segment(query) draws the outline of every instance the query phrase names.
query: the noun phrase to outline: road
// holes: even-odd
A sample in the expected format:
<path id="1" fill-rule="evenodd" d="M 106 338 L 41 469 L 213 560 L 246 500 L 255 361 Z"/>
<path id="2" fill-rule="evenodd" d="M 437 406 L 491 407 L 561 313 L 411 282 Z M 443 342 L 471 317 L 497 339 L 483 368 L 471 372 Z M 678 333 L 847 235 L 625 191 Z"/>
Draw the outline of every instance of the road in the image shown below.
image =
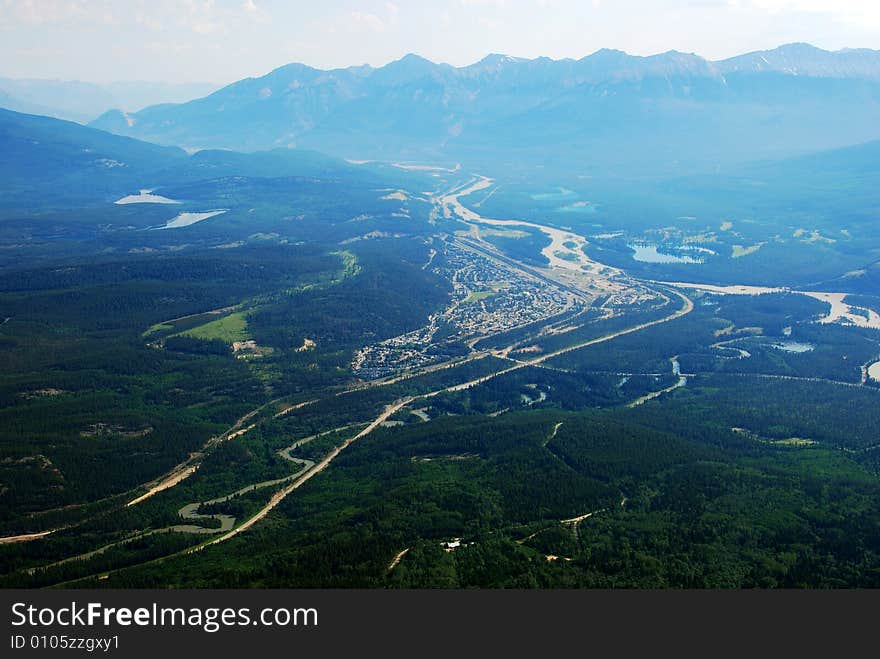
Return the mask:
<path id="1" fill-rule="evenodd" d="M 149 484 L 147 492 L 126 503 L 125 507 L 134 506 L 165 490 L 172 488 L 196 472 L 207 452 L 217 444 L 232 440 L 245 434 L 258 425 L 253 423 L 243 427 L 244 423 L 251 419 L 268 406 L 277 403 L 280 399 L 264 404 L 242 416 L 226 431 L 220 435 L 210 438 L 198 452 L 192 454 L 189 458 L 155 481 Z M 279 418 L 293 411 L 315 403 L 318 400 L 311 400 L 290 406 L 275 414 L 273 418 Z"/>
<path id="2" fill-rule="evenodd" d="M 220 529 L 209 529 L 192 525 L 179 525 L 170 529 L 191 533 L 222 534 L 183 553 L 192 553 L 226 541 L 247 530 L 264 518 L 295 490 L 329 467 L 333 460 L 355 442 L 371 433 L 395 413 L 417 400 L 425 400 L 441 394 L 464 390 L 527 367 L 538 366 L 553 358 L 681 318 L 694 310 L 693 302 L 677 289 L 672 293 L 682 301 L 681 307 L 663 318 L 646 322 L 515 363 L 488 375 L 426 393 L 398 400 L 390 404 L 364 429 L 332 450 L 316 464 L 289 456 L 290 446 L 284 458 L 303 463 L 303 469 L 290 477 L 260 484 L 249 485 L 237 492 L 218 499 L 185 506 L 180 511 L 184 518 L 194 520 L 211 517 L 221 521 Z M 268 402 L 242 416 L 225 432 L 208 440 L 199 452 L 195 453 L 167 474 L 151 483 L 147 492 L 128 502 L 125 506 L 132 506 L 175 486 L 193 474 L 198 468 L 205 455 L 216 445 L 243 435 L 258 425 L 259 421 L 248 423 L 269 406 L 276 405 L 283 399 Z M 224 501 L 246 491 L 289 481 L 287 485 L 274 494 L 261 509 L 238 526 L 226 516 L 204 516 L 196 513 L 200 504 Z M 600 278 L 604 281 L 610 282 L 605 275 L 578 273 L 577 279 L 563 278 L 560 282 L 551 269 L 537 273 L 514 262 L 509 264 L 531 277 L 538 277 L 547 283 L 575 292 L 570 287 L 586 278 L 593 282 Z M 452 203 L 458 212 L 465 212 L 471 221 L 478 222 L 486 219 L 461 205 L 457 198 L 472 191 L 472 187 L 442 198 L 448 203 Z M 275 414 L 276 418 L 316 402 L 311 400 L 286 408 Z M 371 386 L 382 386 L 421 374 L 420 371 L 401 377 L 390 378 Z M 511 221 L 536 227 L 558 236 L 562 231 L 528 223 Z M 451 368 L 453 364 L 428 366 L 425 372 Z M 487 356 L 495 352 L 486 351 L 456 363 Z M 609 282 L 608 289 L 615 290 L 621 284 Z M 498 258 L 494 248 L 488 248 L 493 258 Z M 109 546 L 95 551 L 105 551 Z"/>
<path id="3" fill-rule="evenodd" d="M 191 503 L 181 508 L 178 513 L 181 518 L 191 520 L 213 519 L 221 521 L 220 528 L 203 527 L 191 525 L 178 525 L 159 530 L 198 534 L 211 534 L 224 533 L 234 529 L 236 518 L 229 515 L 219 514 L 199 514 L 195 512 L 202 506 L 224 503 L 242 495 L 258 490 L 283 484 L 294 480 L 315 466 L 315 462 L 311 460 L 297 457 L 291 455 L 292 451 L 315 440 L 332 434 L 349 430 L 357 426 L 353 424 L 332 429 L 295 441 L 290 445 L 277 451 L 278 455 L 288 461 L 302 466 L 298 471 L 290 475 L 275 479 L 258 482 L 243 487 L 232 493 L 216 498 L 200 502 Z"/>
<path id="4" fill-rule="evenodd" d="M 409 552 L 410 548 L 405 548 L 397 554 L 395 556 L 389 565 L 387 569 L 388 573 L 389 572 L 393 571 L 396 566 L 398 565 L 405 555 Z"/>
<path id="5" fill-rule="evenodd" d="M 604 511 L 604 508 L 599 510 L 590 512 L 572 518 L 560 520 L 560 523 L 565 526 L 575 526 L 581 522 L 591 517 L 596 514 L 600 513 Z"/>
<path id="6" fill-rule="evenodd" d="M 198 468 L 198 464 L 187 465 L 179 466 L 176 470 L 164 477 L 157 483 L 149 488 L 147 492 L 128 502 L 125 506 L 128 507 L 136 505 L 152 497 L 159 493 L 175 486 L 196 472 Z"/>
<path id="7" fill-rule="evenodd" d="M 314 466 L 314 461 L 290 456 L 290 451 L 312 440 L 348 428 L 344 427 L 322 433 L 296 441 L 292 445 L 278 451 L 278 455 L 289 461 L 301 465 L 301 469 L 293 474 L 278 479 L 263 481 L 245 486 L 230 494 L 204 501 L 186 504 L 177 513 L 182 519 L 191 521 L 212 520 L 220 521 L 220 527 L 199 526 L 194 524 L 180 524 L 136 533 L 116 542 L 111 543 L 91 551 L 66 558 L 28 571 L 32 574 L 38 570 L 43 570 L 75 561 L 84 561 L 117 547 L 123 546 L 139 539 L 163 532 L 172 532 L 196 535 L 212 535 L 229 532 L 235 527 L 236 517 L 225 514 L 201 514 L 197 512 L 201 506 L 224 503 L 244 494 L 268 487 L 276 486 L 295 479 L 306 471 Z M 50 532 L 46 532 L 38 535 L 45 535 Z"/>
<path id="8" fill-rule="evenodd" d="M 240 526 L 218 538 L 190 550 L 186 553 L 191 553 L 202 550 L 203 548 L 221 543 L 245 531 L 261 520 L 276 507 L 291 493 L 319 473 L 326 469 L 335 458 L 353 443 L 371 433 L 392 415 L 413 401 L 413 398 L 405 398 L 388 405 L 379 416 L 375 419 L 362 431 L 334 449 L 318 463 L 314 465 L 292 483 L 274 494 L 263 508 Z"/>
<path id="9" fill-rule="evenodd" d="M 0 545 L 7 544 L 14 544 L 33 540 L 48 536 L 56 531 L 56 529 L 49 530 L 40 532 L 16 535 L 17 536 L 9 536 L 0 538 Z"/>
<path id="10" fill-rule="evenodd" d="M 126 507 L 134 506 L 181 483 L 196 472 L 205 456 L 215 445 L 240 437 L 256 427 L 257 423 L 246 424 L 266 408 L 279 403 L 283 399 L 276 399 L 260 406 L 244 415 L 222 434 L 208 439 L 199 451 L 192 453 L 186 460 L 156 479 L 137 488 L 147 487 L 147 491 L 127 502 Z M 479 176 L 469 187 L 462 186 L 441 196 L 438 201 L 444 209 L 449 205 L 462 217 L 472 222 L 509 223 L 534 227 L 546 232 L 557 242 L 573 237 L 562 230 L 517 220 L 493 220 L 485 218 L 462 204 L 459 198 L 490 185 L 492 180 Z M 616 338 L 630 332 L 639 331 L 659 322 L 667 322 L 687 313 L 694 307 L 683 294 L 676 292 L 689 305 L 683 312 L 658 321 L 647 323 L 529 360 L 524 360 L 505 370 L 429 394 L 428 397 L 441 393 L 462 390 L 480 384 L 498 376 L 529 366 L 536 366 L 553 357 Z M 493 246 L 482 242 L 466 241 L 463 246 L 477 250 L 487 257 L 499 260 L 528 277 L 536 279 L 582 297 L 586 292 L 574 286 L 566 277 L 560 279 L 553 269 L 539 271 L 525 266 L 500 254 Z M 494 354 L 496 352 L 486 349 L 450 363 L 431 365 L 410 373 L 354 387 L 352 389 L 390 385 L 420 375 L 449 368 Z M 310 400 L 286 408 L 275 414 L 276 419 L 317 401 Z M 17 535 L 24 541 L 44 537 L 48 532 Z M 606 287 L 617 288 L 618 284 L 608 284 L 607 276 L 589 275 L 590 281 L 606 281 Z M 591 261 L 585 259 L 600 269 L 605 267 Z M 565 262 L 564 270 L 570 270 L 570 262 Z M 613 270 L 613 275 L 619 275 L 621 271 Z M 579 277 L 588 277 L 583 273 L 579 273 Z"/>
<path id="11" fill-rule="evenodd" d="M 552 432 L 542 444 L 546 447 L 557 435 L 559 430 L 565 422 L 557 422 L 554 427 Z"/>
<path id="12" fill-rule="evenodd" d="M 465 390 L 527 367 L 541 367 L 546 362 L 562 355 L 606 342 L 684 317 L 695 309 L 692 300 L 680 290 L 672 289 L 665 298 L 670 306 L 674 295 L 680 300 L 681 306 L 662 318 L 642 323 L 531 358 L 519 360 L 493 373 L 426 393 L 400 399 L 389 404 L 368 425 L 316 462 L 290 455 L 295 448 L 315 438 L 355 427 L 349 426 L 332 430 L 301 440 L 279 451 L 283 458 L 301 466 L 297 472 L 283 478 L 248 485 L 230 494 L 206 501 L 187 504 L 178 512 L 183 519 L 195 522 L 208 519 L 219 520 L 220 526 L 214 528 L 184 524 L 144 532 L 98 549 L 54 564 L 86 559 L 112 548 L 150 534 L 167 531 L 216 536 L 180 553 L 191 554 L 228 540 L 246 531 L 264 519 L 292 493 L 329 467 L 336 458 L 353 444 L 371 434 L 397 412 L 416 401 L 429 399 L 441 394 Z M 476 181 L 443 194 L 437 200 L 449 218 L 453 213 L 476 228 L 469 237 L 457 236 L 453 241 L 460 247 L 499 261 L 528 277 L 556 287 L 580 298 L 595 298 L 597 289 L 612 292 L 640 282 L 630 279 L 623 272 L 592 261 L 583 252 L 584 238 L 563 230 L 518 220 L 498 220 L 484 217 L 461 203 L 460 198 L 491 186 L 492 180 L 480 176 Z M 547 268 L 527 267 L 503 254 L 479 237 L 479 226 L 523 226 L 540 230 L 550 237 L 551 245 L 543 250 L 551 265 Z M 263 421 L 257 416 L 270 406 L 279 404 L 282 398 L 268 402 L 245 414 L 223 433 L 208 440 L 200 450 L 166 474 L 146 485 L 147 491 L 127 503 L 126 507 L 135 505 L 177 485 L 196 472 L 206 454 L 217 445 L 244 435 Z M 282 485 L 260 509 L 237 526 L 234 516 L 220 514 L 204 515 L 197 512 L 200 506 L 223 503 L 250 491 Z M 369 387 L 381 387 L 492 355 L 506 355 L 514 346 L 503 349 L 475 352 L 460 360 L 432 365 L 412 372 L 352 387 L 334 396 Z M 679 288 L 697 288 L 730 293 L 751 294 L 776 290 L 739 287 L 724 288 L 676 283 L 649 282 Z M 757 374 L 730 374 L 774 379 L 814 381 L 857 387 L 861 385 L 814 378 Z M 53 533 L 55 529 L 0 539 L 0 545 L 39 539 Z M 678 384 L 636 399 L 630 406 L 638 405 L 686 384 L 686 376 L 679 373 Z M 273 415 L 278 418 L 317 402 L 317 399 L 288 406 Z M 580 522 L 601 511 L 594 511 L 559 522 L 575 529 Z M 395 556 L 388 568 L 393 570 L 409 549 L 404 549 Z M 556 435 L 562 423 L 557 423 L 547 443 Z M 570 259 L 559 259 L 558 253 L 570 254 Z M 826 300 L 839 306 L 843 299 Z M 724 350 L 725 341 L 714 345 Z M 586 285 L 597 286 L 590 293 Z M 863 382 L 868 378 L 864 368 Z M 802 293 L 816 297 L 820 294 Z"/>
<path id="13" fill-rule="evenodd" d="M 693 310 L 693 302 L 678 291 L 674 292 L 684 301 L 682 308 L 661 319 L 644 323 L 543 355 L 530 360 L 516 363 L 512 366 L 467 382 L 453 385 L 430 392 L 405 398 L 392 403 L 362 431 L 333 450 L 319 462 L 286 487 L 276 492 L 262 509 L 242 524 L 219 537 L 189 550 L 188 554 L 225 541 L 245 531 L 264 518 L 290 494 L 316 475 L 326 469 L 336 457 L 353 443 L 371 433 L 394 414 L 415 401 L 429 399 L 441 394 L 464 390 L 489 381 L 495 378 L 542 362 L 572 351 L 609 341 L 622 336 L 682 317 Z"/>

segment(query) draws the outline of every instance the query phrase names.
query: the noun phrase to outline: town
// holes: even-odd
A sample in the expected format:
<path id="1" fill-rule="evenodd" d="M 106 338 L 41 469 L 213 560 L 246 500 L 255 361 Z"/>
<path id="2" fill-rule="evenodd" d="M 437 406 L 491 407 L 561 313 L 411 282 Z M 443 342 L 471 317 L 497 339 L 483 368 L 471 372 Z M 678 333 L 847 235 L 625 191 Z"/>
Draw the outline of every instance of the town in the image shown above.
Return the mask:
<path id="1" fill-rule="evenodd" d="M 451 282 L 453 288 L 452 301 L 446 309 L 430 317 L 426 325 L 418 329 L 366 347 L 357 352 L 352 365 L 355 374 L 362 379 L 374 379 L 422 367 L 448 359 L 466 350 L 465 343 L 473 344 L 480 338 L 503 332 L 588 306 L 587 299 L 522 269 L 516 268 L 458 241 L 444 243 L 444 252 L 433 260 L 433 271 Z"/>

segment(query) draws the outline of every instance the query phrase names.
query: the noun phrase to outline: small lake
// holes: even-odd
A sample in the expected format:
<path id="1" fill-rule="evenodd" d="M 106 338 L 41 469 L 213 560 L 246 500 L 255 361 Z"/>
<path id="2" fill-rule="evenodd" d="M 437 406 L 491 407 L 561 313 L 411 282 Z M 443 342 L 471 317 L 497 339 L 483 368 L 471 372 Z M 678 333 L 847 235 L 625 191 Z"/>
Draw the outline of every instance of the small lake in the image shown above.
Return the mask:
<path id="1" fill-rule="evenodd" d="M 227 209 L 220 209 L 211 211 L 196 213 L 189 212 L 181 213 L 171 220 L 164 226 L 158 229 L 171 229 L 180 228 L 192 225 L 215 216 L 225 213 Z"/>
<path id="2" fill-rule="evenodd" d="M 521 394 L 521 402 L 527 406 L 531 406 L 537 403 L 543 402 L 547 399 L 547 395 L 545 391 L 540 391 L 537 398 L 533 398 L 530 396 L 525 394 Z"/>
<path id="3" fill-rule="evenodd" d="M 114 202 L 117 205 L 122 205 L 142 203 L 169 204 L 179 204 L 183 203 L 163 196 L 151 194 L 152 189 L 141 189 L 138 195 L 128 195 Z"/>
<path id="4" fill-rule="evenodd" d="M 786 352 L 800 354 L 813 351 L 815 348 L 814 344 L 792 341 L 788 341 L 779 343 L 772 344 L 772 348 Z"/>
<path id="5" fill-rule="evenodd" d="M 703 263 L 702 260 L 686 255 L 676 255 L 665 253 L 658 251 L 658 246 L 636 243 L 631 243 L 627 246 L 634 251 L 632 258 L 637 261 L 649 263 L 658 263 L 662 264 L 677 263 L 687 263 L 696 264 Z"/>
<path id="6" fill-rule="evenodd" d="M 717 252 L 711 249 L 704 247 L 692 245 L 686 245 L 677 247 L 677 249 L 692 251 L 703 253 L 711 255 L 717 255 Z"/>
<path id="7" fill-rule="evenodd" d="M 561 213 L 592 214 L 597 213 L 597 207 L 596 205 L 586 201 L 578 201 L 567 205 L 556 208 L 554 212 Z"/>
<path id="8" fill-rule="evenodd" d="M 561 201 L 575 199 L 579 196 L 577 193 L 571 190 L 560 187 L 553 192 L 549 192 L 533 194 L 530 195 L 533 200 L 540 201 Z"/>

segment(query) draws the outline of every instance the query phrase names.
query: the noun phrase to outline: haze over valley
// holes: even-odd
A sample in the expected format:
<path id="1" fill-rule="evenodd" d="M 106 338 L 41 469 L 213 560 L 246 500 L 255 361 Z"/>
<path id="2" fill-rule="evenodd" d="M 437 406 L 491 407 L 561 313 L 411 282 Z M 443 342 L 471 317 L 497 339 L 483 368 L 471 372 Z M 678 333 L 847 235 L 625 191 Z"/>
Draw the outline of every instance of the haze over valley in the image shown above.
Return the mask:
<path id="1" fill-rule="evenodd" d="M 295 63 L 219 88 L 158 84 L 151 89 L 0 80 L 0 581 L 6 587 L 112 587 L 673 588 L 872 587 L 880 585 L 880 196 L 880 50 L 830 50 L 794 43 L 714 61 L 675 50 L 644 57 L 605 48 L 578 60 L 490 55 L 460 68 L 408 54 L 386 65 L 323 70 Z"/>

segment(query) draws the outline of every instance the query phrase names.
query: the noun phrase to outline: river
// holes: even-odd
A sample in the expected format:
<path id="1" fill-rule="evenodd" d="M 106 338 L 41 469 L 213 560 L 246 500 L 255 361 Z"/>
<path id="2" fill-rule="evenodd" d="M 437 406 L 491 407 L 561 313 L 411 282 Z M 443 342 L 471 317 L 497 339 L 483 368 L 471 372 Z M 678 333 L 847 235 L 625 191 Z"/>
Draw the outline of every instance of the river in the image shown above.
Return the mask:
<path id="1" fill-rule="evenodd" d="M 452 212 L 466 222 L 479 225 L 514 227 L 526 227 L 538 229 L 552 241 L 541 252 L 549 262 L 548 269 L 593 275 L 605 277 L 624 274 L 620 270 L 594 261 L 587 256 L 582 249 L 588 244 L 585 238 L 571 231 L 521 220 L 509 219 L 496 219 L 484 217 L 461 203 L 461 198 L 491 187 L 493 183 L 492 179 L 480 176 L 475 182 L 468 186 L 443 194 L 440 198 L 440 204 L 449 217 L 450 207 Z"/>
<path id="2" fill-rule="evenodd" d="M 792 290 L 784 287 L 770 287 L 735 285 L 727 286 L 682 282 L 656 282 L 679 288 L 699 290 L 725 295 L 757 295 L 773 293 L 792 293 L 809 297 L 827 303 L 830 307 L 828 311 L 818 322 L 823 324 L 836 323 L 848 324 L 863 328 L 880 329 L 880 314 L 873 310 L 848 304 L 845 301 L 848 293 L 836 293 Z"/>

